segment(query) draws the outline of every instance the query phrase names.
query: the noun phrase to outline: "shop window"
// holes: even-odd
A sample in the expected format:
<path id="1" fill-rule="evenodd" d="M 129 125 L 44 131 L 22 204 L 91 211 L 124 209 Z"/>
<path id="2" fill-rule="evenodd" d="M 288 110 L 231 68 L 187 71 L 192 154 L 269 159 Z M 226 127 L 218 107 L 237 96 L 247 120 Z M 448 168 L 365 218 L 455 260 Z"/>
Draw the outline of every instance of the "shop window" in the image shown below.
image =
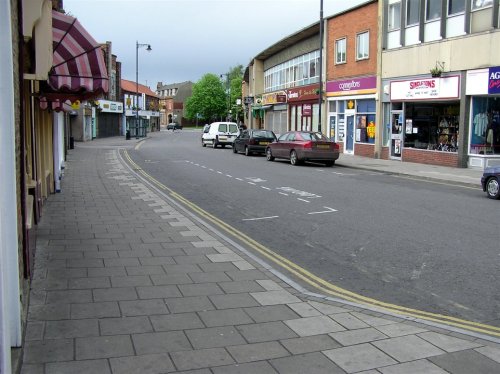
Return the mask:
<path id="1" fill-rule="evenodd" d="M 465 0 L 448 0 L 448 15 L 454 15 L 459 13 L 463 13 L 465 10 Z"/>
<path id="2" fill-rule="evenodd" d="M 452 152 L 457 152 L 458 147 L 459 125 L 459 105 L 415 104 L 406 104 L 405 119 L 403 126 L 404 146 L 407 148 L 411 148 Z"/>
<path id="3" fill-rule="evenodd" d="M 493 4 L 493 0 L 473 0 L 471 4 L 471 9 L 474 10 L 482 9 L 487 7 L 491 7 Z"/>
<path id="4" fill-rule="evenodd" d="M 407 12 L 406 25 L 408 26 L 415 25 L 419 23 L 420 15 L 420 0 L 407 0 Z"/>
<path id="5" fill-rule="evenodd" d="M 357 60 L 367 59 L 369 56 L 369 32 L 364 32 L 357 35 L 356 42 L 357 56 Z"/>
<path id="6" fill-rule="evenodd" d="M 440 1 L 432 0 L 426 0 L 426 21 L 430 21 L 435 20 L 441 18 L 441 3 Z"/>
<path id="7" fill-rule="evenodd" d="M 393 0 L 389 2 L 388 13 L 388 29 L 389 31 L 393 31 L 401 28 L 401 3 L 402 2 Z"/>
<path id="8" fill-rule="evenodd" d="M 470 152 L 471 154 L 494 155 L 500 155 L 500 98 L 495 98 L 479 97 L 472 100 L 472 118 L 471 129 Z"/>
<path id="9" fill-rule="evenodd" d="M 335 59 L 336 64 L 346 63 L 346 38 L 343 38 L 335 41 L 335 55 L 336 61 Z"/>
<path id="10" fill-rule="evenodd" d="M 367 143 L 374 143 L 375 139 L 375 120 L 376 104 L 374 99 L 366 99 L 362 100 L 357 100 L 356 105 L 357 105 L 356 112 L 356 132 L 355 136 L 356 142 Z"/>

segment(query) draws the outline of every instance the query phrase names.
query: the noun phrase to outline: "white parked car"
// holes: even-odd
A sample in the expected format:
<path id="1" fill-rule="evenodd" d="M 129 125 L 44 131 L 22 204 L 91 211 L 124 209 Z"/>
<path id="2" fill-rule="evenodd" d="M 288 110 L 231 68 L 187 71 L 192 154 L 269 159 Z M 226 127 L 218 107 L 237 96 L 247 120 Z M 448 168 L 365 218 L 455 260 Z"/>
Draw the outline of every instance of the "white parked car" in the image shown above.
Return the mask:
<path id="1" fill-rule="evenodd" d="M 204 147 L 208 144 L 213 146 L 215 148 L 220 145 L 221 147 L 225 147 L 227 145 L 232 146 L 234 140 L 239 134 L 239 130 L 237 124 L 233 122 L 214 122 L 204 129 L 202 136 L 202 146 Z"/>

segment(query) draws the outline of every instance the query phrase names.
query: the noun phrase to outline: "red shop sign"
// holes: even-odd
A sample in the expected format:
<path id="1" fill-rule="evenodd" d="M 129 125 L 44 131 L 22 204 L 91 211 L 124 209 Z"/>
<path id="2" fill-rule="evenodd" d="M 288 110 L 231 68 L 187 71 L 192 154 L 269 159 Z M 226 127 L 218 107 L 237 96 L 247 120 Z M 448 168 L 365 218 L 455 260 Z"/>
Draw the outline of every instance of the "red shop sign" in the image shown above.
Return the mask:
<path id="1" fill-rule="evenodd" d="M 302 116 L 305 117 L 310 117 L 312 114 L 312 104 L 304 104 L 302 110 Z"/>

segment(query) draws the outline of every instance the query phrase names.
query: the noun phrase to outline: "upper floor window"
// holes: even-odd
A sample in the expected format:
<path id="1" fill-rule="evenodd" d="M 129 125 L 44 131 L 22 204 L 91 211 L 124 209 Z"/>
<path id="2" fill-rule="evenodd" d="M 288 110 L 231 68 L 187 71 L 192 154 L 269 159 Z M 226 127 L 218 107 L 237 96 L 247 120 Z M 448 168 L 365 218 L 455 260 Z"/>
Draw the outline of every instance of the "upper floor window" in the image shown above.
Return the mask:
<path id="1" fill-rule="evenodd" d="M 426 21 L 429 21 L 441 18 L 441 9 L 442 9 L 440 1 L 432 0 L 426 0 Z"/>
<path id="2" fill-rule="evenodd" d="M 471 6 L 472 4 L 472 10 L 481 9 L 487 7 L 492 6 L 493 0 L 473 0 Z"/>
<path id="3" fill-rule="evenodd" d="M 343 38 L 335 41 L 335 60 L 336 64 L 345 63 L 346 61 L 346 38 Z"/>
<path id="4" fill-rule="evenodd" d="M 420 19 L 420 0 L 407 0 L 406 7 L 407 5 L 407 10 L 406 25 L 408 26 L 418 24 Z"/>
<path id="5" fill-rule="evenodd" d="M 400 1 L 390 0 L 389 4 L 388 13 L 388 30 L 390 31 L 399 29 L 401 25 L 401 3 Z"/>
<path id="6" fill-rule="evenodd" d="M 465 10 L 465 4 L 466 0 L 448 0 L 448 13 L 449 15 L 453 15 L 459 13 L 463 13 Z"/>
<path id="7" fill-rule="evenodd" d="M 369 57 L 369 32 L 362 32 L 364 33 L 357 34 L 356 43 L 356 56 L 357 60 L 366 59 Z"/>

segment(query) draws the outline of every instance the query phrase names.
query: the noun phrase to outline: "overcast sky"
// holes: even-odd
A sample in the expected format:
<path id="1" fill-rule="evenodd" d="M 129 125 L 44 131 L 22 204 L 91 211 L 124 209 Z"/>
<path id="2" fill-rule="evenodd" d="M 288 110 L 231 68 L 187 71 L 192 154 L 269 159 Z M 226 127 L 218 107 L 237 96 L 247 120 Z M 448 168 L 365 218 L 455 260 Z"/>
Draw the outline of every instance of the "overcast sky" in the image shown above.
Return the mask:
<path id="1" fill-rule="evenodd" d="M 112 41 L 112 52 L 122 64 L 122 78 L 135 81 L 136 63 L 136 41 L 151 45 L 152 51 L 148 53 L 145 48 L 139 48 L 139 83 L 146 84 L 154 90 L 158 81 L 168 84 L 189 81 L 196 82 L 206 73 L 220 74 L 228 72 L 230 68 L 240 64 L 246 67 L 252 58 L 271 45 L 305 27 L 319 21 L 320 11 L 320 0 L 85 0 L 64 0 L 64 10 L 76 18 L 98 42 Z M 324 18 L 330 15 L 365 2 L 365 0 L 323 0 Z"/>

